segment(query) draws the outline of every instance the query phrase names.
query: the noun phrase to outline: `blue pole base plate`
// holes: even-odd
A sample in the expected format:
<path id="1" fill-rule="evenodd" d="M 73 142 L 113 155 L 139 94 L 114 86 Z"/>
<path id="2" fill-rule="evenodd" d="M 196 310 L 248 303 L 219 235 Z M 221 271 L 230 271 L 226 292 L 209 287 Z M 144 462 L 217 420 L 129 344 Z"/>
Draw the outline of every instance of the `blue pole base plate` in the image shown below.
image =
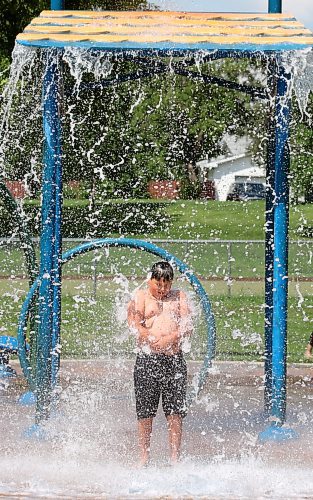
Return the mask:
<path id="1" fill-rule="evenodd" d="M 300 438 L 297 432 L 290 428 L 284 427 L 274 426 L 270 426 L 259 434 L 258 441 L 262 443 L 269 442 L 283 442 Z"/>
<path id="2" fill-rule="evenodd" d="M 17 375 L 16 371 L 9 365 L 7 364 L 1 364 L 0 367 L 0 378 L 15 378 Z"/>
<path id="3" fill-rule="evenodd" d="M 29 391 L 25 393 L 19 398 L 18 403 L 23 406 L 31 406 L 36 404 L 36 397 L 34 393 L 30 391 Z"/>
<path id="4" fill-rule="evenodd" d="M 46 441 L 50 439 L 50 436 L 48 432 L 44 429 L 42 425 L 38 424 L 33 424 L 32 426 L 26 429 L 23 433 L 23 437 L 30 440 L 39 441 Z"/>

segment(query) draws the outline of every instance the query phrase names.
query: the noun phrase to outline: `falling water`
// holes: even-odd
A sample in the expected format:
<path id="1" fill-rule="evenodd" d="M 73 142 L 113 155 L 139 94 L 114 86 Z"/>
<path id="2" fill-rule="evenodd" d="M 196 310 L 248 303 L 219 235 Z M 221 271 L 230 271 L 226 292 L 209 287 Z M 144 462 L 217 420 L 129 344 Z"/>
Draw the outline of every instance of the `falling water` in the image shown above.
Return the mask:
<path id="1" fill-rule="evenodd" d="M 186 421 L 182 463 L 168 468 L 166 427 L 161 413 L 156 420 L 152 443 L 152 465 L 146 470 L 135 470 L 137 459 L 135 408 L 132 384 L 132 372 L 134 343 L 127 330 L 125 309 L 132 292 L 142 284 L 153 259 L 143 260 L 119 253 L 104 251 L 93 256 L 92 265 L 100 277 L 97 290 L 91 290 L 85 278 L 83 258 L 72 265 L 71 272 L 81 278 L 64 284 L 64 298 L 70 305 L 63 317 L 64 325 L 70 324 L 75 348 L 68 347 L 67 355 L 86 359 L 63 359 L 61 370 L 62 390 L 58 412 L 45 425 L 49 441 L 28 442 L 22 434 L 33 422 L 33 408 L 20 407 L 16 401 L 25 388 L 23 381 L 1 384 L 0 395 L 1 433 L 0 446 L 0 495 L 84 497 L 121 497 L 140 498 L 169 496 L 175 498 L 191 497 L 240 498 L 298 498 L 313 495 L 312 470 L 313 458 L 309 451 L 311 437 L 312 399 L 310 384 L 298 377 L 289 393 L 289 420 L 302 436 L 296 443 L 261 445 L 257 440 L 258 433 L 264 429 L 262 367 L 258 366 L 256 376 L 249 363 L 232 362 L 222 368 L 217 362 L 212 369 L 208 385 L 193 403 Z M 119 171 L 125 163 L 123 154 L 106 160 L 99 158 L 98 148 L 109 139 L 110 116 L 116 101 L 127 108 L 129 116 L 145 97 L 145 90 L 140 81 L 129 84 L 127 96 L 120 96 L 111 88 L 99 123 L 88 122 L 92 107 L 100 103 L 105 91 L 99 84 L 104 79 L 114 77 L 116 68 L 132 63 L 137 54 L 105 54 L 76 49 L 66 49 L 62 56 L 64 67 L 64 128 L 67 132 L 65 157 L 68 162 L 74 156 L 73 165 L 87 168 L 97 176 L 97 180 L 105 180 L 108 172 Z M 39 124 L 41 120 L 41 84 L 48 50 L 29 49 L 17 45 L 14 50 L 9 83 L 4 90 L 0 132 L 1 141 L 0 164 L 2 175 L 9 173 L 10 157 L 19 150 L 21 164 L 28 159 L 33 178 L 40 179 L 43 136 Z M 312 51 L 297 51 L 284 57 L 285 69 L 293 71 L 289 89 L 297 96 L 301 111 L 305 113 L 309 92 L 313 89 L 312 66 Z M 193 314 L 196 331 L 188 356 L 190 383 L 197 372 L 206 348 L 201 308 L 195 296 L 189 292 L 193 306 Z M 260 335 L 249 327 L 246 331 L 232 330 L 241 345 L 259 348 Z M 98 126 L 99 135 L 79 145 L 82 133 L 92 126 Z M 127 123 L 120 123 L 121 144 L 127 149 Z M 96 206 L 90 214 L 92 230 L 100 223 Z M 196 56 L 196 67 L 200 73 L 206 52 Z M 110 272 L 116 276 L 110 283 L 103 278 Z M 85 322 L 76 320 L 82 311 L 86 310 Z M 126 276 L 123 269 L 126 261 L 132 276 Z M 32 130 L 33 134 L 29 150 L 27 133 Z M 83 330 L 86 336 L 83 341 L 77 339 Z M 113 340 L 107 337 L 112 330 L 115 334 Z M 29 182 L 29 173 L 25 173 L 25 183 Z M 160 86 L 159 103 L 163 99 Z M 99 94 L 93 93 L 94 84 Z M 109 304 L 103 299 L 110 296 Z"/>

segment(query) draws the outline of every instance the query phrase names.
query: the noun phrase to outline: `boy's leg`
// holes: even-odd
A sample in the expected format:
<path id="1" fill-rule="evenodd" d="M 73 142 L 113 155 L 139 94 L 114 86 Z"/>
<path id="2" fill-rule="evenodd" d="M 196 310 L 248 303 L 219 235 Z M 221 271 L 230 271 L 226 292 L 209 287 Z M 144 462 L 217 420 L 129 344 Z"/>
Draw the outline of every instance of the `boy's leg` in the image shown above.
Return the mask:
<path id="1" fill-rule="evenodd" d="M 150 442 L 152 430 L 153 417 L 148 418 L 138 419 L 138 435 L 139 439 L 140 457 L 140 465 L 143 466 L 147 465 L 149 461 L 150 451 Z"/>
<path id="2" fill-rule="evenodd" d="M 172 463 L 176 463 L 180 459 L 180 454 L 182 435 L 182 421 L 187 412 L 186 397 L 187 375 L 187 365 L 181 353 L 177 355 L 167 357 L 167 368 L 164 374 L 165 375 L 162 390 L 162 404 L 164 412 L 166 416 L 168 426 L 170 450 L 170 459 Z"/>
<path id="3" fill-rule="evenodd" d="M 149 460 L 150 448 L 150 441 L 152 430 L 153 419 L 156 415 L 159 402 L 161 389 L 158 380 L 158 357 L 151 355 L 144 355 L 142 354 L 137 356 L 134 372 L 134 380 L 136 404 L 136 410 L 138 422 L 138 433 L 140 453 L 140 465 L 143 466 L 147 464 Z"/>
<path id="4" fill-rule="evenodd" d="M 172 463 L 177 463 L 180 457 L 181 444 L 182 434 L 182 416 L 176 414 L 166 416 L 167 419 L 169 435 L 170 453 L 170 459 Z"/>

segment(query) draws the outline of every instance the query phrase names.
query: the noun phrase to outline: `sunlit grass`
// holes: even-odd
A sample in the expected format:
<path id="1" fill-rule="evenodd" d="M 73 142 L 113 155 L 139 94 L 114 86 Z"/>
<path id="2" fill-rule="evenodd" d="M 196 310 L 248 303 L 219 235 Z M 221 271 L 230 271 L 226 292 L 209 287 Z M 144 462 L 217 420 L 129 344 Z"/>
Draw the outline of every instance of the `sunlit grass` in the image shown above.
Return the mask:
<path id="1" fill-rule="evenodd" d="M 226 243 L 203 244 L 171 243 L 171 239 L 212 239 L 235 240 L 264 239 L 264 202 L 240 203 L 236 202 L 192 201 L 179 200 L 167 205 L 168 212 L 171 216 L 171 225 L 168 231 L 150 234 L 148 239 L 155 238 L 165 239 L 169 242 L 160 244 L 189 265 L 200 276 L 212 279 L 204 284 L 210 296 L 217 324 L 217 358 L 228 360 L 262 360 L 263 352 L 264 310 L 264 285 L 262 281 L 264 274 L 264 244 L 232 243 L 230 250 Z M 62 344 L 64 357 L 92 357 L 116 355 L 120 352 L 127 356 L 132 356 L 133 340 L 128 338 L 126 325 L 117 321 L 115 298 L 118 291 L 117 285 L 103 278 L 123 275 L 128 277 L 133 287 L 144 278 L 155 257 L 144 252 L 117 248 L 108 251 L 103 249 L 78 257 L 64 266 L 63 271 L 65 278 L 63 286 L 62 315 Z M 0 248 L 1 274 L 12 278 L 0 281 L 0 322 L 1 334 L 16 335 L 17 320 L 27 285 L 26 281 L 17 281 L 14 277 L 26 273 L 23 254 L 19 248 L 4 248 Z M 288 361 L 303 361 L 303 350 L 312 329 L 313 315 L 312 283 L 291 282 L 288 317 Z M 294 278 L 312 276 L 312 246 L 306 244 L 301 247 L 290 245 L 289 266 L 289 275 Z M 298 228 L 305 224 L 313 224 L 313 205 L 299 205 L 290 209 L 290 234 L 292 239 L 299 239 Z M 194 339 L 193 357 L 200 359 L 204 356 L 206 328 L 201 313 Z M 229 274 L 235 278 L 245 277 L 255 281 L 246 282 L 236 281 L 229 288 L 227 279 Z M 64 250 L 77 244 L 68 241 L 64 246 Z M 92 280 L 92 275 L 97 277 L 96 285 Z M 232 259 L 228 261 L 229 249 Z M 90 278 L 83 282 L 84 275 Z M 133 235 L 142 239 L 144 235 Z"/>
<path id="2" fill-rule="evenodd" d="M 62 357 L 83 358 L 118 356 L 133 357 L 134 340 L 129 337 L 127 326 L 122 320 L 123 311 L 126 306 L 127 299 L 119 285 L 107 281 L 94 300 L 90 284 L 78 283 L 71 289 L 67 289 L 62 300 Z M 264 303 L 263 295 L 251 295 L 233 294 L 232 296 L 211 294 L 210 298 L 217 324 L 217 359 L 226 360 L 236 360 L 263 361 Z M 303 352 L 312 329 L 313 315 L 313 294 L 304 296 L 302 303 L 296 296 L 289 299 L 288 322 L 288 362 L 304 361 Z M 23 297 L 15 298 L 10 293 L 0 298 L 0 308 L 1 334 L 16 336 L 17 321 Z M 206 325 L 201 310 L 194 296 L 196 311 L 196 325 L 191 356 L 194 359 L 202 359 L 205 353 L 206 339 Z"/>
<path id="3" fill-rule="evenodd" d="M 173 242 L 169 240 L 155 244 L 167 250 L 185 263 L 198 275 L 205 278 L 227 279 L 229 277 L 238 278 L 263 279 L 264 275 L 264 243 L 241 242 L 225 243 L 218 242 L 202 243 Z M 77 257 L 63 266 L 63 273 L 65 277 L 101 276 L 112 276 L 121 273 L 129 277 L 140 274 L 144 276 L 156 257 L 143 251 L 123 248 L 111 248 L 109 249 L 99 249 Z M 313 277 L 313 244 L 309 242 L 301 245 L 292 243 L 289 249 L 289 277 Z M 8 249 L 0 248 L 0 258 L 2 263 L 0 275 L 7 277 L 26 276 L 25 259 L 20 249 L 12 247 Z M 79 242 L 65 242 L 64 250 L 77 246 Z"/>
<path id="4" fill-rule="evenodd" d="M 169 242 L 160 244 L 186 263 L 200 276 L 224 278 L 230 275 L 235 277 L 264 278 L 264 201 L 245 202 L 230 202 L 178 200 L 166 204 L 166 210 L 170 216 L 171 222 L 167 231 L 159 228 L 157 232 L 149 234 L 130 234 L 126 232 L 121 236 L 143 239 L 163 239 Z M 108 275 L 118 272 L 131 276 L 142 269 L 144 275 L 151 262 L 151 256 L 143 252 L 120 248 L 112 249 L 108 252 L 101 250 L 86 254 L 68 263 L 64 268 L 64 275 L 81 276 L 92 274 L 95 266 L 97 273 Z M 290 244 L 289 276 L 303 277 L 312 276 L 313 246 L 308 238 L 308 243 L 301 246 Z M 8 276 L 26 275 L 25 260 L 19 244 L 0 247 L 1 275 Z M 313 225 L 313 204 L 290 206 L 290 240 L 303 239 L 298 229 L 305 225 Z M 206 244 L 196 243 L 189 244 L 181 242 L 172 243 L 176 240 L 217 240 L 215 243 Z M 232 243 L 231 246 L 218 240 L 260 240 L 260 243 Z M 78 242 L 64 242 L 64 250 L 76 246 Z M 103 237 L 122 235 L 104 234 Z M 228 259 L 229 253 L 231 257 L 230 265 Z"/>

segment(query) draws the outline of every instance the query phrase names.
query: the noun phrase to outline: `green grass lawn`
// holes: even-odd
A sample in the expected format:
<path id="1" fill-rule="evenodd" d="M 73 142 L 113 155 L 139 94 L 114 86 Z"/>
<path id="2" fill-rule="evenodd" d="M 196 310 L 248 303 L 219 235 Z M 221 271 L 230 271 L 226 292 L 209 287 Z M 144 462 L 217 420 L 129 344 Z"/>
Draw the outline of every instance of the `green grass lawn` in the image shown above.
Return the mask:
<path id="1" fill-rule="evenodd" d="M 166 210 L 171 217 L 171 222 L 168 229 L 157 231 L 150 236 L 156 238 L 191 239 L 238 239 L 252 240 L 255 239 L 264 239 L 265 207 L 265 201 L 235 202 L 229 202 L 186 200 L 176 200 L 167 205 Z M 300 239 L 299 228 L 303 225 L 313 225 L 313 204 L 308 204 L 304 205 L 290 206 L 290 239 Z"/>
<path id="2" fill-rule="evenodd" d="M 159 228 L 158 232 L 148 234 L 123 234 L 123 236 L 150 239 L 165 239 L 169 242 L 161 245 L 188 264 L 198 275 L 225 278 L 229 272 L 229 266 L 227 257 L 229 249 L 225 243 L 218 242 L 218 240 L 258 240 L 264 241 L 264 202 L 260 201 L 243 203 L 237 202 L 228 202 L 179 200 L 167 204 L 166 208 L 171 222 L 168 228 Z M 151 256 L 141 252 L 122 249 L 114 249 L 91 252 L 68 263 L 64 268 L 64 274 L 81 276 L 93 274 L 95 265 L 97 272 L 106 275 L 116 272 L 132 275 L 142 268 L 145 273 L 151 262 Z M 231 248 L 231 276 L 236 277 L 262 278 L 264 274 L 264 243 L 232 243 Z M 313 276 L 312 254 L 313 248 L 312 240 L 308 239 L 308 244 L 300 246 L 290 244 L 289 273 L 292 277 Z M 0 275 L 11 276 L 26 273 L 23 254 L 16 246 L 4 246 L 0 247 Z M 301 225 L 313 225 L 313 204 L 292 206 L 290 210 L 290 240 L 303 239 L 299 233 Z M 203 244 L 171 243 L 172 239 L 204 239 L 217 240 L 214 244 Z M 64 250 L 77 244 L 65 242 Z M 102 237 L 120 235 L 106 234 Z"/>
<path id="3" fill-rule="evenodd" d="M 264 275 L 264 243 L 252 242 L 235 242 L 230 245 L 216 241 L 209 243 L 200 243 L 172 242 L 167 240 L 156 244 L 166 249 L 184 262 L 200 276 L 209 278 L 226 279 L 229 275 L 234 278 L 243 277 L 253 279 L 262 279 Z M 119 273 L 129 276 L 137 275 L 140 271 L 143 277 L 156 257 L 143 251 L 120 248 L 111 248 L 109 249 L 100 249 L 75 258 L 62 267 L 64 276 L 91 276 L 95 273 L 99 276 L 113 276 Z M 289 274 L 290 278 L 313 277 L 313 241 L 299 245 L 295 243 L 290 245 L 289 254 Z M 20 249 L 11 247 L 6 249 L 2 247 L 0 251 L 0 257 L 2 264 L 0 271 L 0 276 L 15 276 L 26 275 L 24 257 Z M 64 250 L 77 245 L 77 242 L 65 242 Z M 228 258 L 229 250 L 231 255 L 230 262 Z"/>
<path id="4" fill-rule="evenodd" d="M 264 240 L 264 202 L 240 203 L 236 202 L 188 201 L 179 200 L 168 204 L 166 209 L 170 215 L 170 227 L 149 235 L 122 235 L 143 238 L 167 239 L 168 243 L 162 245 L 184 261 L 201 276 L 207 276 L 218 281 L 205 283 L 210 296 L 216 318 L 218 339 L 217 346 L 217 359 L 229 359 L 262 360 L 264 320 L 263 315 L 264 292 L 262 283 L 248 284 L 238 282 L 233 285 L 231 298 L 227 296 L 227 285 L 225 280 L 230 272 L 227 257 L 227 244 L 217 242 L 208 245 L 179 243 L 171 243 L 170 239 L 259 239 Z M 123 287 L 112 282 L 99 281 L 95 300 L 92 281 L 83 281 L 81 277 L 95 274 L 100 278 L 107 276 L 118 277 L 124 276 L 132 277 L 131 288 L 145 275 L 156 257 L 144 252 L 118 248 L 107 250 L 103 249 L 81 256 L 64 266 L 64 276 L 79 276 L 79 281 L 65 280 L 64 285 L 62 320 L 62 335 L 63 357 L 87 357 L 116 355 L 120 352 L 128 356 L 132 354 L 133 342 L 128 338 L 125 323 L 119 321 L 123 307 L 119 305 L 120 314 L 116 314 L 116 300 L 123 301 Z M 19 285 L 14 276 L 26 273 L 22 251 L 15 247 L 0 247 L 1 274 L 12 276 L 11 280 L 0 281 L 0 334 L 16 335 L 17 320 L 25 290 L 25 283 Z M 303 350 L 312 329 L 313 315 L 313 303 L 312 284 L 300 285 L 294 283 L 289 301 L 288 338 L 288 361 L 303 361 Z M 262 278 L 264 274 L 264 244 L 233 243 L 231 249 L 231 273 L 232 277 Z M 313 277 L 312 254 L 312 244 L 290 245 L 289 265 L 291 277 Z M 299 239 L 299 226 L 313 224 L 313 205 L 299 205 L 290 209 L 290 239 Z M 192 353 L 193 358 L 200 359 L 205 351 L 205 326 L 201 311 L 197 310 L 197 325 Z M 64 249 L 75 244 L 67 242 Z"/>
<path id="5" fill-rule="evenodd" d="M 129 336 L 124 316 L 127 299 L 122 285 L 110 281 L 101 283 L 96 299 L 93 298 L 91 282 L 77 282 L 66 284 L 62 302 L 62 357 L 89 358 L 103 356 L 133 356 L 134 341 Z M 217 359 L 226 360 L 263 360 L 264 300 L 262 294 L 244 295 L 238 292 L 229 297 L 224 294 L 211 294 L 210 298 L 217 324 Z M 288 362 L 303 362 L 303 351 L 312 329 L 313 311 L 313 295 L 309 294 L 300 301 L 295 296 L 289 299 L 288 323 L 289 327 L 288 340 Z M 14 298 L 11 293 L 4 293 L 0 300 L 0 308 L 1 334 L 16 335 L 17 320 L 22 303 L 22 293 Z M 192 359 L 202 359 L 205 353 L 206 339 L 206 326 L 202 312 L 196 297 L 189 289 L 194 305 L 196 326 L 191 355 Z M 208 291 L 212 285 L 205 283 Z M 179 285 L 185 287 L 184 283 Z"/>

